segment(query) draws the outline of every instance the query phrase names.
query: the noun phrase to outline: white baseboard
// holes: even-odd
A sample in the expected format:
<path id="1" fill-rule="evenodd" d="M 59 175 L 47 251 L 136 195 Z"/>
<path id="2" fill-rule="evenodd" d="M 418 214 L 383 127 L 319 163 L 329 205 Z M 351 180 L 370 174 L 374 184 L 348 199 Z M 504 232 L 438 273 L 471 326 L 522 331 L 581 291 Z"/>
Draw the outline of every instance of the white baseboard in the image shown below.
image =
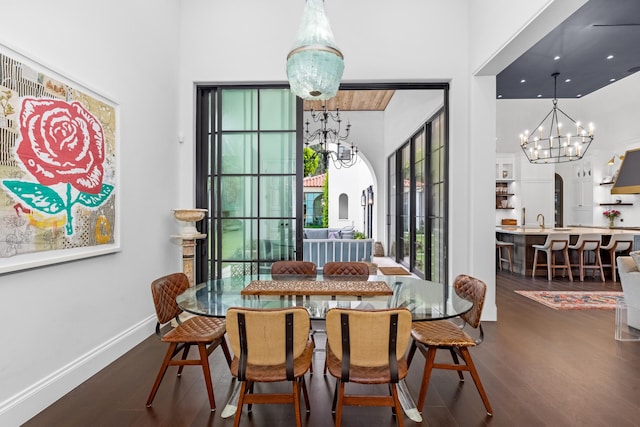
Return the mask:
<path id="1" fill-rule="evenodd" d="M 155 329 L 156 318 L 155 314 L 145 319 L 100 345 L 6 400 L 0 403 L 0 426 L 19 426 L 40 412 L 122 355 L 151 335 Z"/>

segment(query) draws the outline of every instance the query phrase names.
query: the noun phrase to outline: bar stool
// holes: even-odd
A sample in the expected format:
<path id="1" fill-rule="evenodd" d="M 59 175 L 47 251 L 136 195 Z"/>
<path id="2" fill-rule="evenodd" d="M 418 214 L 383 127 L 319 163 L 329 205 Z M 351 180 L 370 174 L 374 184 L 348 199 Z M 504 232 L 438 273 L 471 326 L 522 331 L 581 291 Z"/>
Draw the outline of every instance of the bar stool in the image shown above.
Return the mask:
<path id="1" fill-rule="evenodd" d="M 599 248 L 608 252 L 610 259 L 610 264 L 604 264 L 603 267 L 611 267 L 612 273 L 612 281 L 616 282 L 616 253 L 621 252 L 628 251 L 632 249 L 634 238 L 634 236 L 630 234 L 612 234 L 609 243 L 606 245 Z"/>
<path id="2" fill-rule="evenodd" d="M 601 258 L 600 253 L 601 238 L 602 238 L 601 234 L 593 233 L 588 233 L 586 234 L 581 234 L 578 239 L 575 245 L 569 245 L 568 249 L 577 251 L 579 260 L 578 263 L 571 266 L 578 267 L 580 276 L 580 281 L 584 281 L 584 269 L 599 269 L 601 279 L 604 283 L 605 280 Z M 595 255 L 595 264 L 585 264 L 585 255 L 587 255 L 589 251 L 593 251 Z"/>
<path id="3" fill-rule="evenodd" d="M 568 272 L 570 281 L 573 281 L 573 278 L 568 254 L 569 238 L 569 234 L 561 233 L 549 233 L 544 245 L 531 245 L 535 250 L 534 256 L 532 277 L 535 277 L 536 267 L 539 266 L 547 266 L 548 276 L 548 281 L 552 280 L 552 270 L 559 269 L 567 270 Z M 564 263 L 560 265 L 556 265 L 555 262 L 554 252 L 562 252 L 564 259 Z M 541 251 L 546 254 L 546 263 L 537 264 L 538 254 Z"/>
<path id="4" fill-rule="evenodd" d="M 498 257 L 499 267 L 501 271 L 503 268 L 503 262 L 508 262 L 511 273 L 513 273 L 513 264 L 512 260 L 514 243 L 500 241 L 496 239 L 496 248 L 498 252 Z M 508 258 L 505 258 L 503 254 L 503 249 L 506 249 Z"/>

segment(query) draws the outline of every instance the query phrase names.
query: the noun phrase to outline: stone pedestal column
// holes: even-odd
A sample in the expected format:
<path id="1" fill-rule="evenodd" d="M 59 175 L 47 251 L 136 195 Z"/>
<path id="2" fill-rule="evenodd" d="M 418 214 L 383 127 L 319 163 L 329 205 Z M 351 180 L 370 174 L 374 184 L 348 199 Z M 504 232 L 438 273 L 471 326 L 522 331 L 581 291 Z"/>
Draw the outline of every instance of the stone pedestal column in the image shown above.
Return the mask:
<path id="1" fill-rule="evenodd" d="M 207 234 L 198 234 L 196 235 L 172 235 L 171 238 L 178 238 L 182 240 L 181 247 L 182 245 L 182 255 L 183 271 L 188 278 L 190 286 L 194 286 L 195 276 L 195 252 L 196 240 L 205 238 Z"/>
<path id="2" fill-rule="evenodd" d="M 188 278 L 190 286 L 194 286 L 195 278 L 195 252 L 196 240 L 203 239 L 208 235 L 199 233 L 196 227 L 196 222 L 202 220 L 207 213 L 207 209 L 201 209 L 195 208 L 193 209 L 174 209 L 174 216 L 182 225 L 181 233 L 177 235 L 173 235 L 170 237 L 181 239 L 183 268 L 183 271 Z"/>

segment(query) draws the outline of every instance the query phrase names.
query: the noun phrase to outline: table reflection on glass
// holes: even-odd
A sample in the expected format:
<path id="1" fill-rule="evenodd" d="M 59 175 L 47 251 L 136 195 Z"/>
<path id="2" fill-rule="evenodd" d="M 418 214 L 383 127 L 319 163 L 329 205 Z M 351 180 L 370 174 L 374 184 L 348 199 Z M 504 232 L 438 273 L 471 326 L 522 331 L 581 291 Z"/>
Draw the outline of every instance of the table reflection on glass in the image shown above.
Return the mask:
<path id="1" fill-rule="evenodd" d="M 321 275 L 315 279 L 321 283 L 284 284 L 281 282 L 295 282 L 298 278 L 278 276 L 278 281 L 273 281 L 269 274 L 229 277 L 205 282 L 188 289 L 176 299 L 180 308 L 189 313 L 213 317 L 225 317 L 227 310 L 231 307 L 264 308 L 281 308 L 295 306 L 304 306 L 308 310 L 312 320 L 324 320 L 327 311 L 333 307 L 364 309 L 407 308 L 411 313 L 414 321 L 425 321 L 438 320 L 456 317 L 471 309 L 472 302 L 459 296 L 451 286 L 407 276 L 370 276 L 371 288 L 376 288 L 376 292 L 367 289 L 366 282 L 360 282 L 350 288 L 347 283 L 323 281 Z M 398 385 L 402 406 L 409 418 L 417 422 L 423 420 L 403 380 Z M 235 387 L 227 405 L 221 414 L 224 419 L 235 413 L 239 387 Z M 246 292 L 245 287 L 249 290 L 253 288 L 267 289 L 261 292 Z M 388 285 L 388 290 L 380 293 L 380 286 Z M 338 289 L 334 292 L 325 290 L 333 286 Z"/>

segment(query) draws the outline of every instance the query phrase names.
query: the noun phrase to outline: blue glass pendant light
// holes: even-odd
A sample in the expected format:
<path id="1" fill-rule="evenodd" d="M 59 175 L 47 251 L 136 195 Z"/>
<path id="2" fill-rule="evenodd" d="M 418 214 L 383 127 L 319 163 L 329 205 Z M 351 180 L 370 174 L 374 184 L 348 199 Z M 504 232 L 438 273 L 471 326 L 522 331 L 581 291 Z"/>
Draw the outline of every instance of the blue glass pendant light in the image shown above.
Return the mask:
<path id="1" fill-rule="evenodd" d="M 336 45 L 329 23 L 324 11 L 323 0 L 306 0 L 305 7 L 302 20 L 296 40 L 292 49 L 287 56 L 287 75 L 292 92 L 303 99 L 308 100 L 326 100 L 335 96 L 339 87 L 344 68 L 343 55 Z"/>

